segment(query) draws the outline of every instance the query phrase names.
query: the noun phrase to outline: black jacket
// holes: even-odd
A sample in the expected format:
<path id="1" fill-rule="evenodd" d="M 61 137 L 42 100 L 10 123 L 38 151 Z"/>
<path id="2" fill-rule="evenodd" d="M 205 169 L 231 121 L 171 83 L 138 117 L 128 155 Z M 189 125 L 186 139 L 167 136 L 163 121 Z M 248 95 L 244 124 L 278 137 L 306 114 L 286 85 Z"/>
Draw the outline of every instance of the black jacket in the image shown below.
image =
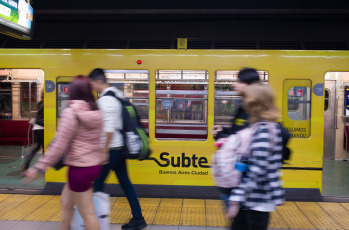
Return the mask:
<path id="1" fill-rule="evenodd" d="M 248 127 L 249 124 L 247 120 L 248 120 L 248 115 L 244 109 L 243 107 L 239 107 L 235 115 L 233 120 L 232 125 L 230 128 L 224 128 L 223 126 L 223 130 L 222 132 L 218 132 L 215 139 L 217 139 L 229 136 L 229 135 L 234 134 L 244 128 Z"/>

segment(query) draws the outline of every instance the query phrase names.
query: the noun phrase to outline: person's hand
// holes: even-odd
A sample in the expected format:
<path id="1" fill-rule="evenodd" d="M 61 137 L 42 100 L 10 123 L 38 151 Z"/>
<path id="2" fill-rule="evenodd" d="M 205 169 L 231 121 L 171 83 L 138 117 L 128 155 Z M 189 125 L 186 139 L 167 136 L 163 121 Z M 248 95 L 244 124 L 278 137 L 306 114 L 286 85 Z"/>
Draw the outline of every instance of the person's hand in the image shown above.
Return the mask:
<path id="1" fill-rule="evenodd" d="M 227 210 L 227 217 L 232 218 L 236 217 L 239 211 L 240 207 L 241 206 L 237 203 L 229 202 L 229 206 Z"/>
<path id="2" fill-rule="evenodd" d="M 39 178 L 40 174 L 35 168 L 30 168 L 24 172 L 25 178 L 23 179 L 23 183 L 28 184 L 32 182 L 38 178 Z"/>
<path id="3" fill-rule="evenodd" d="M 105 165 L 109 163 L 109 148 L 107 147 L 102 149 L 101 148 L 102 160 L 102 165 Z"/>
<path id="4" fill-rule="evenodd" d="M 223 131 L 223 129 L 221 125 L 216 125 L 212 127 L 210 131 L 212 133 L 213 137 L 216 137 L 217 133 Z"/>

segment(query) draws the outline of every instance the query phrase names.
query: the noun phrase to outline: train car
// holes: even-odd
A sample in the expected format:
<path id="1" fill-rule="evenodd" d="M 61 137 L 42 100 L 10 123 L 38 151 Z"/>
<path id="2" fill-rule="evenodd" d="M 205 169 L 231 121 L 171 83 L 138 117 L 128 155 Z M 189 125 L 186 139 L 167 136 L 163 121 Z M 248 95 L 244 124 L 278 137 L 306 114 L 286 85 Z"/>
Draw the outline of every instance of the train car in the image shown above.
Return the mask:
<path id="1" fill-rule="evenodd" d="M 0 70 L 38 70 L 45 80 L 39 83 L 44 88 L 45 144 L 48 145 L 54 136 L 60 114 L 65 107 L 69 94 L 69 83 L 74 76 L 82 74 L 87 75 L 92 69 L 97 67 L 105 69 L 110 83 L 123 91 L 125 96 L 137 107 L 142 122 L 147 131 L 153 152 L 150 159 L 142 161 L 128 160 L 130 177 L 141 195 L 184 197 L 191 193 L 193 197 L 204 197 L 214 189 L 210 168 L 211 156 L 215 151 L 214 140 L 209 131 L 214 124 L 229 125 L 234 109 L 240 102 L 240 98 L 235 95 L 233 86 L 239 70 L 244 67 L 252 67 L 259 70 L 261 80 L 271 85 L 276 91 L 276 103 L 280 111 L 280 121 L 289 130 L 293 137 L 289 145 L 292 150 L 291 160 L 282 169 L 284 186 L 298 194 L 312 196 L 322 191 L 323 158 L 333 159 L 338 158 L 346 158 L 346 153 L 343 149 L 343 139 L 335 137 L 336 131 L 342 137 L 345 122 L 339 122 L 340 129 L 324 130 L 325 116 L 332 109 L 328 119 L 346 119 L 335 113 L 342 108 L 333 109 L 334 104 L 341 104 L 337 101 L 332 104 L 331 98 L 336 98 L 335 90 L 344 89 L 346 73 L 349 69 L 349 52 L 345 51 L 229 50 L 115 50 L 33 49 L 1 49 L 0 54 Z M 46 187 L 58 185 L 66 181 L 66 168 L 59 171 L 50 170 L 45 173 Z M 117 183 L 115 175 L 111 173 L 106 182 L 112 185 Z M 324 87 L 325 82 L 333 82 L 337 80 L 331 90 Z M 16 76 L 3 82 L 16 81 Z M 337 144 L 338 152 L 333 152 Z M 344 82 L 341 86 L 340 79 Z"/>

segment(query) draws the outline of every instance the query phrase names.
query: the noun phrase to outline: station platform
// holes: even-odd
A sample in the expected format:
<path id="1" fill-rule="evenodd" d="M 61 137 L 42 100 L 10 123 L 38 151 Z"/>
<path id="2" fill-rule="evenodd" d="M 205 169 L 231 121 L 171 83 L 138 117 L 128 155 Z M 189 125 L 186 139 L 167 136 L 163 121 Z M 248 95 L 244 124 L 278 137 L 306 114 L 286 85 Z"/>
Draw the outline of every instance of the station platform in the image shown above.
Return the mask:
<path id="1" fill-rule="evenodd" d="M 221 200 L 197 199 L 144 198 L 140 198 L 140 202 L 144 216 L 148 225 L 147 230 L 219 230 L 228 229 L 230 222 L 224 215 L 224 208 Z M 59 222 L 61 219 L 60 196 L 44 195 L 0 194 L 0 229 L 5 230 L 9 229 L 14 230 L 20 229 L 31 230 L 46 230 L 44 229 L 54 230 L 59 229 Z M 270 229 L 349 229 L 349 203 L 325 202 L 285 202 L 285 204 L 278 207 L 276 212 L 273 212 L 271 218 Z M 111 229 L 121 229 L 121 225 L 127 222 L 131 217 L 130 209 L 127 201 L 125 197 L 111 197 L 111 214 L 110 218 L 111 224 Z"/>

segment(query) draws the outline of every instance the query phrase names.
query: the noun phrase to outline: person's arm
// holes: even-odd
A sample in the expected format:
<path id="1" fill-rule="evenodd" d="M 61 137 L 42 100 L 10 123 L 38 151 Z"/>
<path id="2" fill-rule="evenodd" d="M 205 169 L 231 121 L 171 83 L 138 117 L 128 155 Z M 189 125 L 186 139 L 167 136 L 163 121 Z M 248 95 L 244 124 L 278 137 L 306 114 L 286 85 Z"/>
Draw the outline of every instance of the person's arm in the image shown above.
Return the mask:
<path id="1" fill-rule="evenodd" d="M 47 150 L 48 154 L 40 158 L 34 165 L 34 166 L 28 169 L 25 174 L 26 176 L 23 183 L 29 183 L 36 179 L 41 174 L 43 174 L 48 167 L 52 166 L 60 160 L 71 143 L 74 138 L 78 123 L 77 118 L 75 113 L 72 108 L 68 108 L 63 111 L 58 127 L 56 135 L 55 140 L 52 144 Z"/>
<path id="2" fill-rule="evenodd" d="M 106 138 L 104 146 L 101 151 L 102 157 L 102 164 L 108 164 L 109 160 L 109 147 L 111 140 L 113 136 L 113 133 L 106 133 Z"/>
<path id="3" fill-rule="evenodd" d="M 109 158 L 109 147 L 114 133 L 113 118 L 113 113 L 114 111 L 111 103 L 112 103 L 110 96 L 102 96 L 97 102 L 97 104 L 99 108 L 102 112 L 103 118 L 103 131 L 105 134 L 105 142 L 102 148 L 101 152 L 103 156 L 103 163 L 107 163 Z"/>
<path id="4" fill-rule="evenodd" d="M 230 135 L 227 131 L 227 129 L 228 128 L 222 127 L 223 128 L 219 131 L 217 133 L 214 138 L 215 138 L 215 140 L 219 139 L 220 138 L 225 138 L 229 136 Z"/>
<path id="5" fill-rule="evenodd" d="M 109 158 L 109 152 L 110 144 L 112 140 L 114 133 L 117 130 L 121 130 L 122 128 L 122 119 L 115 119 L 115 117 L 121 117 L 121 106 L 119 101 L 111 96 L 102 96 L 98 101 L 98 106 L 102 112 L 103 116 L 103 132 L 105 132 L 106 137 L 103 149 L 102 148 L 102 152 L 104 155 L 104 160 L 105 164 L 106 162 Z"/>

